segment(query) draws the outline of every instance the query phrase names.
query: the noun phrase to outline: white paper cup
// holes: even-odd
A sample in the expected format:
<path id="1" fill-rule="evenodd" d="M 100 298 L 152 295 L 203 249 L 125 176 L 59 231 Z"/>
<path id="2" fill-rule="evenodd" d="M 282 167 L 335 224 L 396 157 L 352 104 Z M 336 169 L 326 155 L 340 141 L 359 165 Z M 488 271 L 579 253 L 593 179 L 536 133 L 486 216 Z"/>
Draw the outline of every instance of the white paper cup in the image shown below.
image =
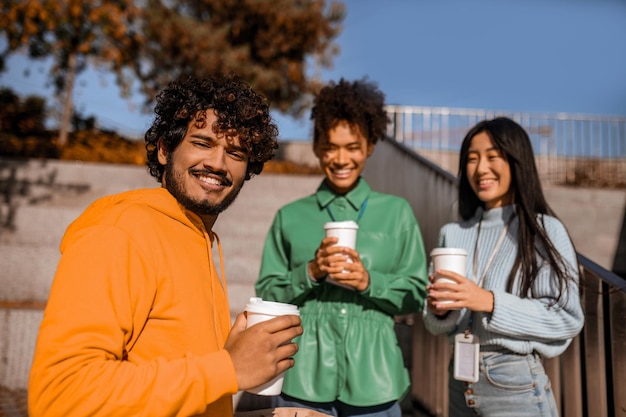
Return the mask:
<path id="1" fill-rule="evenodd" d="M 247 313 L 247 328 L 261 322 L 283 315 L 300 315 L 297 305 L 284 303 L 265 301 L 257 297 L 251 297 L 246 305 L 245 310 Z M 247 391 L 254 394 L 271 396 L 280 394 L 282 390 L 284 375 L 285 374 L 281 373 L 273 379 L 255 388 L 249 389 Z"/>
<path id="2" fill-rule="evenodd" d="M 433 249 L 430 254 L 432 261 L 434 271 L 441 270 L 446 270 L 454 272 L 465 277 L 466 272 L 467 256 L 467 252 L 461 248 L 449 248 L 443 247 Z M 456 284 L 456 281 L 435 275 L 435 282 L 439 282 Z M 453 301 L 445 300 L 441 300 L 441 302 L 448 303 Z"/>
<path id="3" fill-rule="evenodd" d="M 324 224 L 325 233 L 326 237 L 336 237 L 339 239 L 336 245 L 355 249 L 356 245 L 357 231 L 359 227 L 357 223 L 353 221 L 344 221 L 340 222 L 328 222 Z"/>
<path id="4" fill-rule="evenodd" d="M 324 224 L 325 234 L 326 237 L 338 237 L 338 242 L 334 246 L 347 247 L 351 249 L 356 249 L 357 232 L 359 227 L 357 223 L 353 221 L 342 221 L 340 222 L 328 222 Z M 350 290 L 354 290 L 354 288 L 346 285 L 341 284 L 329 277 L 325 281 L 327 282 Z M 351 258 L 348 258 L 347 262 L 353 262 Z"/>

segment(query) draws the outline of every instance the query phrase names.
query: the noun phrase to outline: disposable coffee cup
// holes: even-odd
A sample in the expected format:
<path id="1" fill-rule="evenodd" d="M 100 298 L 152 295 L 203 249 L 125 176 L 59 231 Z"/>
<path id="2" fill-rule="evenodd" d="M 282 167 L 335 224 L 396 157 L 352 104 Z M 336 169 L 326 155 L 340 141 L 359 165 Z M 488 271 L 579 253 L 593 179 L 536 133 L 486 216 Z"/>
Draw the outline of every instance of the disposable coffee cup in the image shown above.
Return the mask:
<path id="1" fill-rule="evenodd" d="M 356 249 L 356 244 L 357 232 L 359 227 L 357 223 L 353 221 L 343 221 L 339 222 L 328 222 L 324 224 L 324 228 L 326 237 L 336 237 L 339 239 L 335 246 L 349 247 L 347 248 Z"/>
<path id="2" fill-rule="evenodd" d="M 297 305 L 277 302 L 263 301 L 262 298 L 255 297 L 251 297 L 246 305 L 245 310 L 247 313 L 247 328 L 259 323 L 283 315 L 300 315 Z M 281 373 L 273 379 L 257 387 L 247 390 L 248 392 L 259 395 L 271 396 L 281 394 L 284 377 L 284 373 Z"/>
<path id="3" fill-rule="evenodd" d="M 463 276 L 466 274 L 467 252 L 461 248 L 449 248 L 443 247 L 433 249 L 430 254 L 434 271 L 441 270 L 446 270 L 451 271 Z M 456 284 L 457 282 L 447 278 L 441 277 L 436 274 L 435 277 L 435 282 Z M 453 302 L 450 300 L 443 300 L 440 302 L 448 303 Z"/>
<path id="4" fill-rule="evenodd" d="M 359 227 L 357 223 L 353 221 L 341 221 L 339 222 L 328 222 L 324 224 L 325 236 L 328 237 L 338 237 L 338 242 L 334 246 L 347 247 L 351 249 L 356 249 L 357 232 Z M 350 290 L 354 290 L 354 288 L 346 285 L 341 284 L 329 277 L 325 281 L 327 282 Z M 348 258 L 347 262 L 353 262 L 351 258 Z"/>

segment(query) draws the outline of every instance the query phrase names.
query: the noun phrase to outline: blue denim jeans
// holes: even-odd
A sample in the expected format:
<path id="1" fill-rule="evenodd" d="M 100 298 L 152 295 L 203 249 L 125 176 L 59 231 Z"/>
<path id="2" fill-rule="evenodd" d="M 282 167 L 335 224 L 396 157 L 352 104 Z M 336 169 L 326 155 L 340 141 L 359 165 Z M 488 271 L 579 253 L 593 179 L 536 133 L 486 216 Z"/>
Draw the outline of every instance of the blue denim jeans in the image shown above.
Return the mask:
<path id="1" fill-rule="evenodd" d="M 380 405 L 364 407 L 357 407 L 346 404 L 339 401 L 334 401 L 330 403 L 322 403 L 310 402 L 291 397 L 282 394 L 276 398 L 277 407 L 297 407 L 310 409 L 336 417 L 347 417 L 351 416 L 366 417 L 402 417 L 402 412 L 398 401 L 394 401 Z"/>
<path id="2" fill-rule="evenodd" d="M 449 417 L 477 416 L 494 417 L 559 417 L 554 396 L 549 379 L 538 354 L 521 355 L 506 351 L 503 352 L 481 352 L 479 362 L 480 373 L 478 382 L 470 383 L 454 380 L 452 374 L 452 365 L 450 369 L 449 390 Z"/>

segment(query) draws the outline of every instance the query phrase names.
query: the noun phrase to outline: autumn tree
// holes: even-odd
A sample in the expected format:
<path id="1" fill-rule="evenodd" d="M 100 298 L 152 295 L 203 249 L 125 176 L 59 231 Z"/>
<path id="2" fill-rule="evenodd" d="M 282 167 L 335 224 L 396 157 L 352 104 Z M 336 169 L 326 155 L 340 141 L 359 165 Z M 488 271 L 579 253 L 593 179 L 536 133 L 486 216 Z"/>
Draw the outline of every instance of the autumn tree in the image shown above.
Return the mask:
<path id="1" fill-rule="evenodd" d="M 315 90 L 319 81 L 307 75 L 307 65 L 313 62 L 322 67 L 329 67 L 338 48 L 333 42 L 340 32 L 345 13 L 343 4 L 335 1 L 328 3 L 320 0 L 148 0 L 144 25 L 144 35 L 147 40 L 136 66 L 136 72 L 141 80 L 146 97 L 151 98 L 171 80 L 186 76 L 213 73 L 236 72 L 268 97 L 274 107 L 285 113 L 297 115 L 306 105 L 307 94 Z"/>
<path id="2" fill-rule="evenodd" d="M 298 114 L 306 105 L 307 94 L 317 89 L 316 79 L 307 75 L 307 65 L 313 61 L 321 67 L 328 67 L 338 50 L 333 41 L 339 33 L 344 16 L 344 7 L 340 2 L 320 0 L 18 0 L 0 0 L 0 32 L 6 36 L 7 48 L 0 52 L 0 58 L 25 50 L 31 58 L 53 57 L 51 76 L 58 95 L 64 94 L 63 115 L 60 125 L 59 145 L 65 144 L 72 113 L 72 95 L 75 76 L 86 69 L 89 62 L 114 72 L 124 95 L 134 78 L 139 80 L 147 107 L 154 101 L 155 95 L 171 81 L 190 75 L 235 72 L 268 97 L 273 107 L 285 113 Z"/>
<path id="3" fill-rule="evenodd" d="M 4 34 L 7 46 L 1 53 L 3 59 L 11 53 L 25 52 L 33 59 L 52 57 L 53 64 L 50 75 L 56 94 L 61 98 L 63 105 L 58 142 L 61 147 L 66 143 L 73 109 L 73 89 L 76 76 L 87 68 L 89 63 L 100 66 L 115 73 L 117 81 L 124 94 L 131 81 L 124 70 L 136 56 L 141 40 L 137 28 L 138 19 L 141 10 L 136 7 L 133 0 L 2 0 L 0 14 L 0 33 Z"/>
<path id="4" fill-rule="evenodd" d="M 0 133 L 23 136 L 42 133 L 45 129 L 44 123 L 46 114 L 45 103 L 45 98 L 32 95 L 22 99 L 9 88 L 0 88 Z"/>

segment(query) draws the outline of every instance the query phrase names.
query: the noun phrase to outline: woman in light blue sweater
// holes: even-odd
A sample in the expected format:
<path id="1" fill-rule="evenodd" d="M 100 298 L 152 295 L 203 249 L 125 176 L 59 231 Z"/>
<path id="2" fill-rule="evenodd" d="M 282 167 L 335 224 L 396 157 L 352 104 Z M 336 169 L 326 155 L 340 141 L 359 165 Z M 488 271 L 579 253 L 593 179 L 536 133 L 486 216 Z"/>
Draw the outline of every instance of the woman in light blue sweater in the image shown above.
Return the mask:
<path id="1" fill-rule="evenodd" d="M 446 334 L 454 345 L 454 354 L 450 364 L 449 413 L 451 417 L 476 416 L 557 416 L 558 412 L 549 379 L 545 373 L 540 359 L 560 355 L 582 328 L 584 319 L 579 297 L 579 271 L 575 249 L 563 224 L 557 219 L 544 198 L 529 137 L 522 127 L 508 118 L 497 118 L 480 122 L 467 133 L 461 146 L 459 172 L 459 214 L 462 221 L 445 225 L 440 232 L 438 245 L 442 247 L 463 248 L 468 252 L 465 276 L 443 270 L 434 271 L 438 276 L 450 279 L 456 283 L 433 283 L 433 275 L 429 286 L 427 306 L 424 312 L 425 326 L 434 334 Z"/>

